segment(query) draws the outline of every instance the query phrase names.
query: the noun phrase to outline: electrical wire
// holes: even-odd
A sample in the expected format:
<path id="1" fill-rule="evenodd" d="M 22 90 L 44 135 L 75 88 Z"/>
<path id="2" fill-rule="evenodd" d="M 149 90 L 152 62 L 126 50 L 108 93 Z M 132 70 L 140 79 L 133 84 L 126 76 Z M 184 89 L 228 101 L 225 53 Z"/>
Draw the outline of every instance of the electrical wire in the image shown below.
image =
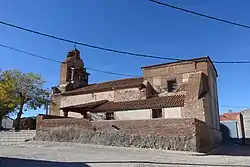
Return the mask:
<path id="1" fill-rule="evenodd" d="M 191 14 L 202 17 L 214 20 L 225 23 L 241 27 L 246 28 L 248 28 L 249 30 L 250 26 L 243 24 L 238 23 L 236 22 L 230 21 L 216 17 L 207 15 L 205 14 L 200 13 L 186 9 L 182 8 L 172 5 L 168 4 L 169 3 L 164 3 L 159 1 L 153 0 L 148 0 L 151 2 L 161 5 L 171 8 L 181 11 Z"/>
<path id="2" fill-rule="evenodd" d="M 61 61 L 57 60 L 42 56 L 28 52 L 15 48 L 13 48 L 13 47 L 1 44 L 0 43 L 0 47 L 6 48 L 12 50 L 28 55 L 30 55 L 30 56 L 46 60 L 52 61 L 58 63 L 62 63 Z M 94 71 L 99 72 L 110 74 L 122 76 L 133 77 L 138 77 L 138 76 L 127 74 L 113 72 L 107 71 L 102 70 L 93 68 L 86 68 L 86 69 Z"/>
<path id="3" fill-rule="evenodd" d="M 6 26 L 19 29 L 25 31 L 36 34 L 47 37 L 58 40 L 65 42 L 71 43 L 77 45 L 75 44 L 87 47 L 101 50 L 110 52 L 114 52 L 116 53 L 130 55 L 140 57 L 153 58 L 167 60 L 175 61 L 177 60 L 181 60 L 181 59 L 166 57 L 162 57 L 145 54 L 138 53 L 134 53 L 125 51 L 115 50 L 117 49 L 106 48 L 94 45 L 92 45 L 80 42 L 67 39 L 60 37 L 59 37 L 45 33 L 40 32 L 26 28 L 9 23 L 5 22 L 0 20 L 0 24 L 6 25 Z"/>
<path id="4" fill-rule="evenodd" d="M 87 47 L 101 50 L 105 51 L 118 53 L 120 54 L 133 56 L 140 57 L 148 58 L 165 60 L 174 61 L 180 61 L 184 60 L 184 59 L 168 57 L 163 57 L 146 54 L 136 53 L 124 51 L 109 48 L 99 47 L 101 46 L 92 45 L 71 40 L 59 37 L 45 33 L 33 30 L 19 26 L 9 23 L 5 22 L 0 20 L 0 24 L 4 25 L 25 31 L 43 36 L 58 40 L 65 42 L 79 45 Z M 250 61 L 246 60 L 248 61 L 213 61 L 213 63 L 222 64 L 250 64 Z"/>
<path id="5" fill-rule="evenodd" d="M 46 60 L 51 61 L 58 63 L 62 63 L 61 61 L 57 60 L 42 56 L 39 56 L 39 55 L 24 51 L 13 47 L 1 44 L 0 43 L 0 47 L 6 48 L 12 50 L 34 57 Z M 123 76 L 136 77 L 140 77 L 138 76 L 127 74 L 119 73 L 107 71 L 97 69 L 93 68 L 85 68 L 93 71 L 95 71 L 109 74 Z M 224 105 L 220 105 L 220 107 L 233 108 L 250 108 L 250 107 L 244 106 L 234 106 Z"/>

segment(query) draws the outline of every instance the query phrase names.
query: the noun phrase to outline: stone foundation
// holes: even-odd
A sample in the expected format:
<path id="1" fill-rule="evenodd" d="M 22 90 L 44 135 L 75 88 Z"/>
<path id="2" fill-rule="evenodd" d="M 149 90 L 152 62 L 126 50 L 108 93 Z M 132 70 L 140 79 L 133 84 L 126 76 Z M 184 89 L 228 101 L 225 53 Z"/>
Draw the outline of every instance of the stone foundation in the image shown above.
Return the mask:
<path id="1" fill-rule="evenodd" d="M 178 119 L 163 119 L 143 120 L 101 121 L 89 121 L 84 119 L 66 118 L 49 119 L 42 116 L 38 116 L 37 121 L 36 140 L 70 142 L 87 143 L 114 146 L 149 148 L 184 151 L 205 152 L 212 150 L 214 142 L 209 133 L 204 133 L 204 131 L 209 129 L 204 122 L 192 118 Z"/>
<path id="2" fill-rule="evenodd" d="M 195 137 L 189 136 L 164 136 L 146 135 L 142 135 L 130 134 L 123 132 L 94 132 L 82 130 L 81 128 L 77 128 L 73 126 L 68 126 L 66 127 L 62 127 L 48 128 L 40 129 L 36 137 L 37 140 L 49 141 L 72 142 L 90 144 L 88 143 L 94 144 L 112 146 L 132 147 L 145 148 L 151 148 L 162 149 L 173 150 L 192 151 L 196 151 L 195 142 L 196 142 Z"/>

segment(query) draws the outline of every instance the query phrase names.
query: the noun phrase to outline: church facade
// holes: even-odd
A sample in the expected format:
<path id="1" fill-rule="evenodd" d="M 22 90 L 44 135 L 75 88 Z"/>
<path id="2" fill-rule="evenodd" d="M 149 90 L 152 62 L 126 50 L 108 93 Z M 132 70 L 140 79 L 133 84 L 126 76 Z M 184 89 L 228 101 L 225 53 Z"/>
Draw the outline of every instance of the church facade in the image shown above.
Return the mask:
<path id="1" fill-rule="evenodd" d="M 218 103 L 217 84 L 216 80 L 218 75 L 216 70 L 212 62 L 209 57 L 205 57 L 168 63 L 142 67 L 143 73 L 143 77 L 116 80 L 93 84 L 88 83 L 89 74 L 84 67 L 84 64 L 80 56 L 80 51 L 76 50 L 69 52 L 65 61 L 61 63 L 60 76 L 60 85 L 53 88 L 53 92 L 51 96 L 50 115 L 79 118 L 93 120 L 134 120 L 167 118 L 195 118 L 203 121 L 212 128 L 219 133 L 219 116 Z"/>

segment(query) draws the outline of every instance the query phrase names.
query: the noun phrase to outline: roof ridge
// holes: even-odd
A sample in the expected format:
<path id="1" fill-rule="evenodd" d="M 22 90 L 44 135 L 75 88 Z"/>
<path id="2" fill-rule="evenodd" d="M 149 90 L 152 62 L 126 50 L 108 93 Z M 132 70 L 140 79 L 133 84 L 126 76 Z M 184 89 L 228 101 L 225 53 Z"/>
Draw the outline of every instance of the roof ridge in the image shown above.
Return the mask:
<path id="1" fill-rule="evenodd" d="M 73 90 L 62 93 L 62 95 L 72 95 L 79 94 L 94 93 L 98 91 L 99 92 L 107 91 L 115 89 L 124 89 L 126 88 L 141 87 L 139 86 L 143 84 L 143 77 L 139 77 L 135 78 L 128 78 L 117 80 L 113 80 L 105 82 L 88 85 L 84 87 L 83 87 Z"/>

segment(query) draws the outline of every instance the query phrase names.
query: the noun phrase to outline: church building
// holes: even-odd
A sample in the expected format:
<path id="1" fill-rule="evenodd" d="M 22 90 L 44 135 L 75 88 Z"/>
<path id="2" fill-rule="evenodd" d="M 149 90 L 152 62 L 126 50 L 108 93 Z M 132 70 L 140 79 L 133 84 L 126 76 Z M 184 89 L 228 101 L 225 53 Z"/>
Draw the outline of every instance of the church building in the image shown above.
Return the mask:
<path id="1" fill-rule="evenodd" d="M 53 115 L 83 119 L 96 120 L 132 120 L 182 118 L 196 118 L 204 122 L 214 130 L 215 134 L 220 132 L 219 114 L 218 105 L 217 82 L 216 80 L 218 75 L 215 67 L 209 57 L 204 57 L 167 63 L 142 67 L 143 73 L 143 77 L 116 80 L 99 83 L 89 83 L 88 80 L 90 75 L 86 70 L 79 51 L 76 49 L 68 53 L 64 62 L 61 63 L 60 76 L 60 82 L 59 86 L 53 87 L 53 92 L 51 96 L 51 101 L 49 114 Z"/>

